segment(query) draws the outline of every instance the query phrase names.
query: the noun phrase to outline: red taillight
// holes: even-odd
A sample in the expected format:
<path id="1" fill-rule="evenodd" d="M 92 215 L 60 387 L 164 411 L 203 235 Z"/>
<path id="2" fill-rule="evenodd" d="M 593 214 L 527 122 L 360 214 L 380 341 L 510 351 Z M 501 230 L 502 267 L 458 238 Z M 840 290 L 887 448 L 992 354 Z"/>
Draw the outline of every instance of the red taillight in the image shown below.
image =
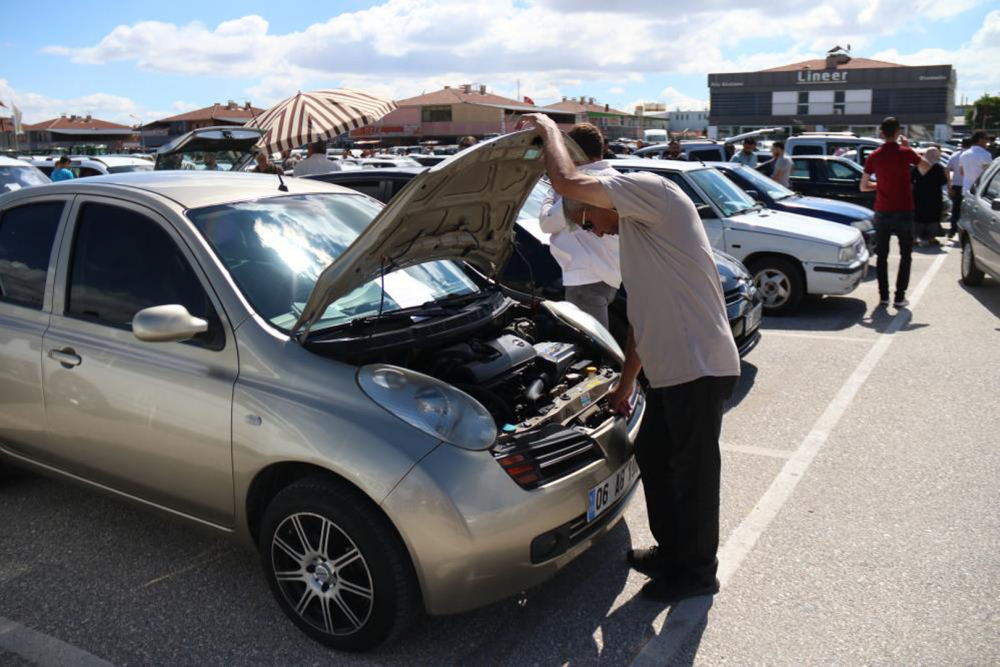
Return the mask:
<path id="1" fill-rule="evenodd" d="M 534 463 L 525 463 L 526 459 L 522 454 L 516 454 L 501 458 L 498 461 L 509 475 L 517 482 L 522 485 L 528 485 L 533 484 L 539 481 L 539 477 L 536 471 Z"/>

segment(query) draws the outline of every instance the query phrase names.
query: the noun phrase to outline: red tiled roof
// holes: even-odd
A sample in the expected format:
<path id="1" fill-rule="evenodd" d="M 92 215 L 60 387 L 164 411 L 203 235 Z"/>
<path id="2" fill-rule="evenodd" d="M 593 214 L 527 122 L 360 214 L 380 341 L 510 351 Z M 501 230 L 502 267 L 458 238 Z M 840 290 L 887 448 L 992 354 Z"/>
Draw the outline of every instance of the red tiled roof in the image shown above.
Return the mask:
<path id="1" fill-rule="evenodd" d="M 462 103 L 490 105 L 501 105 L 532 106 L 520 101 L 488 93 L 481 94 L 478 88 L 473 87 L 470 93 L 465 93 L 459 88 L 447 88 L 395 102 L 399 107 L 408 106 L 447 105 Z"/>
<path id="2" fill-rule="evenodd" d="M 906 66 L 900 64 L 864 58 L 853 58 L 846 63 L 838 63 L 834 69 L 860 69 L 883 68 L 891 67 L 896 68 Z M 792 71 L 804 69 L 825 70 L 827 67 L 825 59 L 813 59 L 792 64 L 763 70 L 760 71 L 769 72 Z"/>
<path id="3" fill-rule="evenodd" d="M 74 130 L 105 130 L 118 129 L 128 132 L 133 131 L 131 127 L 94 118 L 88 118 L 84 116 L 64 116 L 33 124 L 23 124 L 24 131 L 47 131 Z"/>
<path id="4" fill-rule="evenodd" d="M 238 105 L 226 105 L 217 103 L 210 106 L 154 121 L 157 123 L 191 121 L 210 121 L 221 120 L 233 122 L 245 122 L 253 119 L 253 114 L 242 106 Z M 253 108 L 254 113 L 258 116 L 264 113 L 265 109 Z"/>
<path id="5" fill-rule="evenodd" d="M 544 108 L 549 109 L 577 113 L 607 113 L 627 116 L 632 115 L 627 112 L 612 108 L 605 108 L 605 105 L 597 104 L 593 104 L 571 100 L 565 101 L 549 105 Z"/>
<path id="6" fill-rule="evenodd" d="M 0 117 L 0 133 L 13 132 L 14 130 L 14 125 L 13 118 L 9 118 Z"/>

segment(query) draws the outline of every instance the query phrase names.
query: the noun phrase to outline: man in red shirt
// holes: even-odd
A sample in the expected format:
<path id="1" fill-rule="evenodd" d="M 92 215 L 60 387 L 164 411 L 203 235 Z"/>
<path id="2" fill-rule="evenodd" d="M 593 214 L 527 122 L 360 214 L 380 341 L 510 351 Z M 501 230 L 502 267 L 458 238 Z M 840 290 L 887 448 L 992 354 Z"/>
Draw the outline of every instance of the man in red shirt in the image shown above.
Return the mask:
<path id="1" fill-rule="evenodd" d="M 922 158 L 909 147 L 907 139 L 900 135 L 900 123 L 895 117 L 887 117 L 882 122 L 880 128 L 885 144 L 870 154 L 865 163 L 860 189 L 865 192 L 876 191 L 875 220 L 877 241 L 877 274 L 881 306 L 889 306 L 888 257 L 891 238 L 894 233 L 899 240 L 901 260 L 897 275 L 894 305 L 897 309 L 909 305 L 905 295 L 909 282 L 914 231 L 914 206 L 911 177 L 911 167 L 922 163 Z M 877 183 L 872 184 L 869 177 L 874 173 Z"/>

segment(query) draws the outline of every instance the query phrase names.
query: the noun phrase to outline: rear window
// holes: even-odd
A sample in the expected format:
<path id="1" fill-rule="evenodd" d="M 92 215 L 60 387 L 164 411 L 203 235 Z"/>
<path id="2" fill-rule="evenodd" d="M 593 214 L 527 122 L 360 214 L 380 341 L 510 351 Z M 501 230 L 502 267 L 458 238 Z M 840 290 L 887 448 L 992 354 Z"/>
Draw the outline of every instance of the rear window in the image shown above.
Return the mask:
<path id="1" fill-rule="evenodd" d="M 792 155 L 823 155 L 824 151 L 822 145 L 801 144 L 797 144 L 793 146 L 791 151 Z"/>
<path id="2" fill-rule="evenodd" d="M 22 166 L 8 166 L 0 167 L 0 193 L 15 191 L 23 188 L 46 184 L 52 181 L 40 171 L 34 167 L 29 165 Z"/>

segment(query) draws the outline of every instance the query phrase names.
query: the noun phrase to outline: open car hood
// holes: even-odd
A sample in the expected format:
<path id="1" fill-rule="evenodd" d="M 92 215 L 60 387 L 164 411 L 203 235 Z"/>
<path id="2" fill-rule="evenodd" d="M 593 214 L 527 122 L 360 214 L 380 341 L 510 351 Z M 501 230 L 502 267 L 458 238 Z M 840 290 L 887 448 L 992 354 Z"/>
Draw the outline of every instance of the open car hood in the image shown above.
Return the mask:
<path id="1" fill-rule="evenodd" d="M 453 156 L 413 178 L 387 205 L 341 256 L 322 272 L 292 332 L 308 331 L 334 301 L 385 272 L 433 261 L 447 259 L 467 262 L 488 276 L 496 277 L 513 251 L 513 228 L 519 211 L 545 168 L 540 138 L 534 130 L 524 130 L 479 143 Z M 585 157 L 574 141 L 564 137 L 572 158 L 580 162 Z"/>

